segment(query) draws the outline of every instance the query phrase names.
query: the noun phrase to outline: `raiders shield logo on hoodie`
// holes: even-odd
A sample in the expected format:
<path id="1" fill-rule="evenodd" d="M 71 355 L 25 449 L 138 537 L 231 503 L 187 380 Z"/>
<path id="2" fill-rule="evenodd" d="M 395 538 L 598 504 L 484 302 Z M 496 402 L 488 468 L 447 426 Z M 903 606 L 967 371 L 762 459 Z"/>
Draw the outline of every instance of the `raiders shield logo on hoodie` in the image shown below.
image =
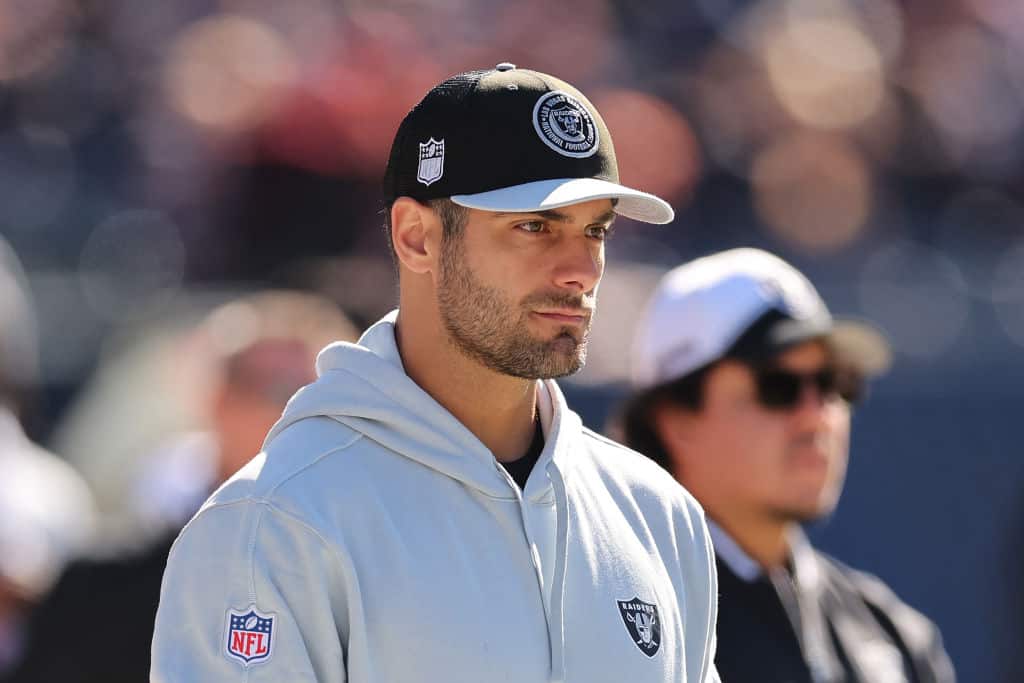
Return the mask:
<path id="1" fill-rule="evenodd" d="M 657 606 L 635 597 L 631 600 L 617 600 L 619 611 L 628 632 L 633 641 L 642 652 L 649 657 L 653 657 L 659 649 L 661 642 L 661 626 Z"/>

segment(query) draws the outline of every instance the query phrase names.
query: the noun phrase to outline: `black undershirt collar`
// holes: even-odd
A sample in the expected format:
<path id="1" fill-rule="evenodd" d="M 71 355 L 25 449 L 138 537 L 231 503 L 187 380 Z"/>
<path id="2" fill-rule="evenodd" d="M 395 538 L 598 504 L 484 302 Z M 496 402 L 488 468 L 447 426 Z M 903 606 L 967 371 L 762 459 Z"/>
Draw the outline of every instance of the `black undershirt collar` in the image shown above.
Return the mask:
<path id="1" fill-rule="evenodd" d="M 521 458 L 511 461 L 501 463 L 520 488 L 524 489 L 530 474 L 534 466 L 539 459 L 545 444 L 543 431 L 539 418 L 535 422 L 535 429 L 533 438 L 526 452 Z"/>

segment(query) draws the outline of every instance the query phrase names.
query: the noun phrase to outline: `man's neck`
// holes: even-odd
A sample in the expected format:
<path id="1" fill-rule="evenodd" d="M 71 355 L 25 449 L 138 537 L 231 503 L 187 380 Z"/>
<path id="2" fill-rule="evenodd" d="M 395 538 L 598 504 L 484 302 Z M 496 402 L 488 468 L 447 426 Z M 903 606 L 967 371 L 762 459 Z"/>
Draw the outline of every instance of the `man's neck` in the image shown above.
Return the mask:
<path id="1" fill-rule="evenodd" d="M 444 407 L 489 448 L 499 462 L 517 460 L 525 454 L 534 435 L 537 393 L 536 381 L 507 376 L 489 369 L 464 354 L 452 345 L 442 330 L 411 330 L 402 324 L 401 312 L 396 329 L 396 341 L 406 372 L 419 386 Z"/>
<path id="2" fill-rule="evenodd" d="M 744 515 L 731 510 L 725 514 L 708 508 L 708 514 L 723 531 L 753 560 L 766 572 L 785 566 L 790 554 L 790 534 L 796 522 L 782 521 L 754 515 Z"/>

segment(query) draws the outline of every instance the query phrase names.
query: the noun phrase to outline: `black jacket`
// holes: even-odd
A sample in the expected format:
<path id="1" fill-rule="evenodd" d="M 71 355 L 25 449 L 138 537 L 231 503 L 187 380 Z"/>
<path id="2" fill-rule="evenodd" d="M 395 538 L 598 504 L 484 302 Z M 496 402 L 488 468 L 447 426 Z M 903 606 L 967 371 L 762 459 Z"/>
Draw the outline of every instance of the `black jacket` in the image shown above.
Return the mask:
<path id="1" fill-rule="evenodd" d="M 53 592 L 37 609 L 29 623 L 29 638 L 24 660 L 8 677 L 0 676 L 0 683 L 140 683 L 149 680 L 151 642 L 162 576 L 170 547 L 176 535 L 175 531 L 131 555 L 104 560 L 81 561 L 72 564 L 64 573 Z"/>
<path id="2" fill-rule="evenodd" d="M 717 667 L 724 683 L 953 683 L 956 677 L 936 626 L 921 614 L 905 604 L 878 578 L 850 568 L 812 548 L 802 537 L 794 546 L 791 568 L 769 576 L 761 573 L 750 582 L 738 576 L 722 556 L 717 557 L 720 592 Z"/>

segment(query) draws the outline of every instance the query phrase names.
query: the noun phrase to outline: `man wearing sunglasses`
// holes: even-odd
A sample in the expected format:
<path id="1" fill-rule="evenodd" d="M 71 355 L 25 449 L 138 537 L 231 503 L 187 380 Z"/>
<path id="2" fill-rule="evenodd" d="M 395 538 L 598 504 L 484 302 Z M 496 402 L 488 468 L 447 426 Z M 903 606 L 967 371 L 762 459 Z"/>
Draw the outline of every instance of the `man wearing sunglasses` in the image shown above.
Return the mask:
<path id="1" fill-rule="evenodd" d="M 634 395 L 624 410 L 622 426 L 626 443 L 668 469 L 704 505 L 716 552 L 720 592 L 717 665 L 724 683 L 877 683 L 946 683 L 956 678 L 937 629 L 929 620 L 900 601 L 879 579 L 849 568 L 811 548 L 799 525 L 831 513 L 838 501 L 846 470 L 851 407 L 860 398 L 863 379 L 887 370 L 891 350 L 878 330 L 864 323 L 834 320 L 812 284 L 790 265 L 766 251 L 736 248 L 687 263 L 668 273 L 657 287 L 638 328 L 633 353 Z"/>

